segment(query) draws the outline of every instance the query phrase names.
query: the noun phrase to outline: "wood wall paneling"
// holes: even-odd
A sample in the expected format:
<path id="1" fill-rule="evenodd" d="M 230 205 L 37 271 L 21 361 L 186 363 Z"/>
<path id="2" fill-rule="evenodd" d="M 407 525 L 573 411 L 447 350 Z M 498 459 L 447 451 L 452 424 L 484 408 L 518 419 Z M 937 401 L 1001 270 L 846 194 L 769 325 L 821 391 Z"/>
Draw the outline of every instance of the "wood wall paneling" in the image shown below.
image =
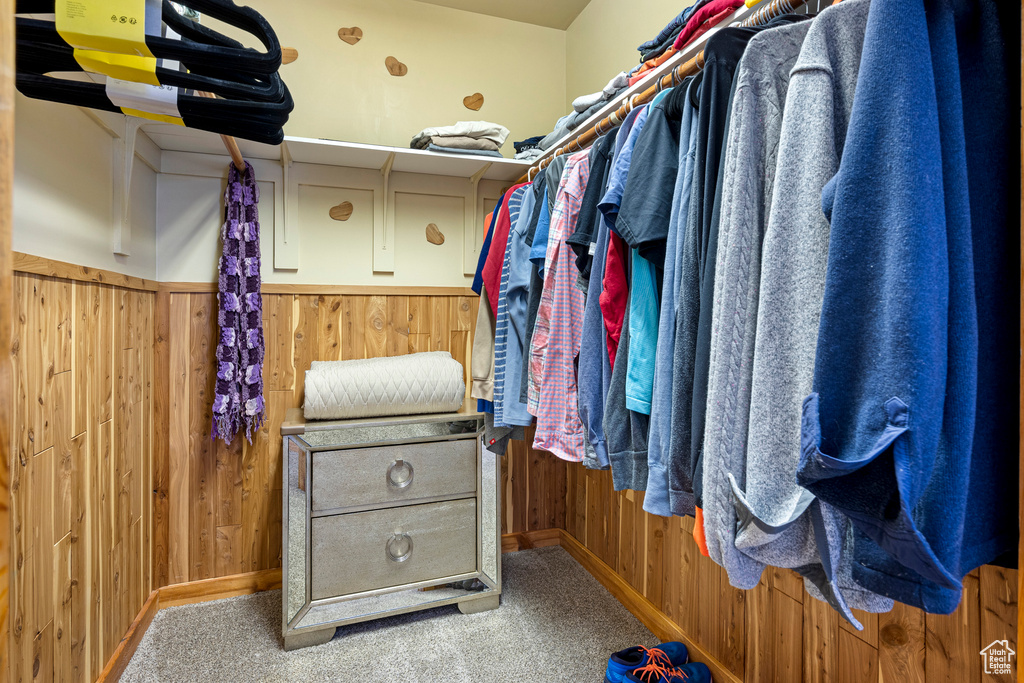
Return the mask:
<path id="1" fill-rule="evenodd" d="M 12 330 L 15 310 L 13 295 L 11 244 L 13 226 L 12 215 L 14 165 L 14 112 L 15 36 L 13 16 L 14 4 L 11 0 L 0 0 L 0 70 L 0 349 L 10 349 L 12 345 Z M 17 583 L 11 563 L 15 555 L 13 543 L 14 534 L 12 513 L 12 464 L 16 451 L 13 447 L 14 423 L 15 419 L 12 364 L 6 354 L 0 351 L 0 678 L 9 679 L 11 671 L 11 631 L 13 591 Z"/>
<path id="2" fill-rule="evenodd" d="M 11 360 L 14 373 L 14 429 L 11 441 L 14 559 L 12 602 L 11 680 L 94 681 L 151 592 L 151 492 L 153 450 L 152 399 L 154 292 L 20 273 L 13 279 L 16 296 Z"/>
<path id="3" fill-rule="evenodd" d="M 168 528 L 155 530 L 154 578 L 159 586 L 277 568 L 281 563 L 281 424 L 288 409 L 302 406 L 305 373 L 313 360 L 343 360 L 397 355 L 428 350 L 448 351 L 466 367 L 467 401 L 470 383 L 469 368 L 478 297 L 464 295 L 426 295 L 263 293 L 263 318 L 266 349 L 263 378 L 268 417 L 250 443 L 240 436 L 229 446 L 209 438 L 214 365 L 212 359 L 216 342 L 215 295 L 204 291 L 168 292 L 156 300 L 168 310 L 156 310 L 157 331 L 165 314 L 167 336 L 157 333 L 157 406 L 166 400 L 168 427 L 167 462 L 156 462 L 155 512 Z M 513 441 L 503 465 L 502 531 L 508 533 L 565 528 L 567 463 Z"/>
<path id="4" fill-rule="evenodd" d="M 806 594 L 802 580 L 791 571 L 768 568 L 756 588 L 743 592 L 730 586 L 725 571 L 699 552 L 692 536 L 693 522 L 690 518 L 659 519 L 642 510 L 643 493 L 630 491 L 612 492 L 609 473 L 584 469 L 580 464 L 567 464 L 565 531 L 592 555 L 586 561 L 603 563 L 596 574 L 612 573 L 660 611 L 656 623 L 672 622 L 667 631 L 701 646 L 717 679 L 730 678 L 748 683 L 855 683 L 978 682 L 1003 679 L 983 675 L 979 649 L 996 639 L 1010 638 L 1012 648 L 1018 613 L 1017 571 L 985 566 L 966 577 L 963 599 L 953 615 L 929 615 L 899 603 L 889 614 L 876 615 L 855 611 L 865 628 L 858 632 L 826 605 Z M 512 509 L 521 498 L 520 483 L 512 476 Z"/>
<path id="5" fill-rule="evenodd" d="M 313 360 L 361 358 L 426 350 L 448 350 L 468 368 L 477 298 L 462 296 L 265 294 L 263 313 L 267 351 L 264 372 L 268 418 L 249 442 L 239 437 L 229 446 L 210 440 L 216 301 L 214 293 L 135 290 L 20 273 L 14 283 L 12 479 L 14 567 L 11 606 L 12 679 L 96 680 L 156 587 L 247 575 L 273 577 L 281 562 L 281 424 L 288 409 L 301 406 L 303 375 Z M 532 429 L 523 441 L 512 441 L 503 463 L 502 530 L 524 548 L 547 529 L 565 529 L 582 561 L 634 608 L 656 612 L 653 625 L 689 641 L 723 681 L 981 681 L 979 648 L 996 638 L 1011 637 L 1017 613 L 1017 572 L 986 566 L 968 577 L 962 606 L 952 616 L 927 615 L 903 605 L 882 616 L 858 614 L 867 628 L 858 632 L 842 622 L 831 609 L 806 595 L 799 577 L 789 571 L 769 570 L 751 592 L 733 589 L 722 569 L 696 551 L 690 518 L 659 519 L 644 512 L 641 492 L 613 492 L 609 472 L 592 471 L 531 449 Z"/>

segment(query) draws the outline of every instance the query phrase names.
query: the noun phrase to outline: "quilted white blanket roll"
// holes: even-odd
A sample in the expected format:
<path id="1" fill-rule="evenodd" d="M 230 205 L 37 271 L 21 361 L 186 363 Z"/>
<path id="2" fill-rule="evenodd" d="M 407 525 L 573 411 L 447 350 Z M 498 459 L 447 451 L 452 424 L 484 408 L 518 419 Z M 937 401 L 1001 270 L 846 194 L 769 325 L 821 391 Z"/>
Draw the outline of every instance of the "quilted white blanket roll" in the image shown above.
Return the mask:
<path id="1" fill-rule="evenodd" d="M 314 361 L 305 378 L 304 416 L 308 420 L 343 419 L 458 411 L 465 396 L 464 369 L 448 352 L 425 352 L 393 357 L 344 361 Z"/>

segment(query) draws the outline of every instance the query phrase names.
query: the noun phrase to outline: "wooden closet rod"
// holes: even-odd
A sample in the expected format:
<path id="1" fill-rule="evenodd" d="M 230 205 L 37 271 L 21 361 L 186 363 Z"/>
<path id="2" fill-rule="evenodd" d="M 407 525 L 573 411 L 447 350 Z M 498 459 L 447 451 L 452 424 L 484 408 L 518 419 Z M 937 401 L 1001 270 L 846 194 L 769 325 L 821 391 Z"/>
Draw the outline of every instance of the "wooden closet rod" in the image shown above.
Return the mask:
<path id="1" fill-rule="evenodd" d="M 220 135 L 222 141 L 232 160 L 233 164 L 237 170 L 244 173 L 245 169 L 245 163 L 234 136 Z M 216 95 L 212 93 L 201 91 L 196 91 L 197 94 L 203 97 L 216 99 Z"/>
<path id="2" fill-rule="evenodd" d="M 551 155 L 539 161 L 517 180 L 517 184 L 530 181 L 539 171 L 547 166 L 555 157 L 584 149 L 599 137 L 621 124 L 629 112 L 637 106 L 649 102 L 658 93 L 667 87 L 678 85 L 686 77 L 697 73 L 704 65 L 704 53 L 702 49 L 697 55 L 675 68 L 669 73 L 657 80 L 655 84 L 643 91 L 630 97 L 621 107 L 599 122 L 558 149 Z M 783 14 L 789 13 L 806 4 L 810 0 L 773 0 L 769 4 L 756 11 L 740 24 L 743 26 L 760 26 Z"/>

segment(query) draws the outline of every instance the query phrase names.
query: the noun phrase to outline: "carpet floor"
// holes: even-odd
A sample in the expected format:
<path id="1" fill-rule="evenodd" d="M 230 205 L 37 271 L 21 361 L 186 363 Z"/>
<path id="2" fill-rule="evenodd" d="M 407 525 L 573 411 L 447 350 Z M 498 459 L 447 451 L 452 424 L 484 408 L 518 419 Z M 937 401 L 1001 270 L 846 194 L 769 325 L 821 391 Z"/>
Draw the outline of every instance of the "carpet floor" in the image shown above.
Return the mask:
<path id="1" fill-rule="evenodd" d="M 503 594 L 498 610 L 463 616 L 454 605 L 339 628 L 331 643 L 285 653 L 281 639 L 281 592 L 276 591 L 162 610 L 156 615 L 121 680 L 126 682 L 245 681 L 396 681 L 424 683 L 573 681 L 583 683 L 601 681 L 609 653 L 636 644 L 651 646 L 657 642 L 653 635 L 563 549 L 558 546 L 503 554 Z"/>

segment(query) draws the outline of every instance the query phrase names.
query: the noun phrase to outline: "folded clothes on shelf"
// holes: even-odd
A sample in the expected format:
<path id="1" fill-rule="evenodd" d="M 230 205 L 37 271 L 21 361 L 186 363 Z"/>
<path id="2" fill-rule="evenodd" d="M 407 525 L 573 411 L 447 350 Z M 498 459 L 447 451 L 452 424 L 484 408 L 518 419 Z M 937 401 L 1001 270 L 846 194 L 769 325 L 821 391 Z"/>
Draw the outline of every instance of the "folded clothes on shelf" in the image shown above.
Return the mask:
<path id="1" fill-rule="evenodd" d="M 443 137 L 464 137 L 489 140 L 499 147 L 504 143 L 509 134 L 509 130 L 500 124 L 484 121 L 460 121 L 453 125 L 438 127 L 426 128 L 413 137 L 410 146 L 411 148 L 426 149 L 432 142 L 431 138 L 436 136 Z"/>
<path id="2" fill-rule="evenodd" d="M 454 148 L 462 150 L 477 150 L 498 152 L 500 146 L 490 139 L 486 138 L 476 138 L 465 136 L 448 136 L 436 135 L 430 137 L 428 143 L 439 147 Z"/>
<path id="3" fill-rule="evenodd" d="M 517 153 L 514 158 L 517 160 L 533 161 L 543 155 L 545 151 L 537 147 L 532 147 Z"/>
<path id="4" fill-rule="evenodd" d="M 427 151 L 446 153 L 468 155 L 493 157 L 502 158 L 501 153 L 497 151 L 481 150 L 468 149 L 451 147 L 444 147 L 433 144 L 429 144 L 426 148 Z"/>
<path id="5" fill-rule="evenodd" d="M 694 12 L 711 0 L 698 0 L 689 7 L 685 9 L 678 15 L 669 22 L 666 25 L 656 37 L 638 46 L 637 50 L 645 55 L 644 60 L 649 59 L 646 55 L 660 46 L 663 51 L 668 45 L 672 45 L 670 40 L 666 46 L 665 44 L 668 38 L 673 35 L 677 35 L 680 30 L 687 22 Z"/>
<path id="6" fill-rule="evenodd" d="M 591 94 L 578 97 L 573 101 L 573 107 L 576 112 L 583 112 L 589 109 L 596 104 L 604 102 L 612 98 L 618 91 L 627 86 L 628 74 L 625 72 L 621 72 L 612 78 L 602 90 Z"/>
<path id="7" fill-rule="evenodd" d="M 537 148 L 544 136 L 542 135 L 538 135 L 526 139 L 526 140 L 514 142 L 513 146 L 517 154 L 533 148 Z"/>

